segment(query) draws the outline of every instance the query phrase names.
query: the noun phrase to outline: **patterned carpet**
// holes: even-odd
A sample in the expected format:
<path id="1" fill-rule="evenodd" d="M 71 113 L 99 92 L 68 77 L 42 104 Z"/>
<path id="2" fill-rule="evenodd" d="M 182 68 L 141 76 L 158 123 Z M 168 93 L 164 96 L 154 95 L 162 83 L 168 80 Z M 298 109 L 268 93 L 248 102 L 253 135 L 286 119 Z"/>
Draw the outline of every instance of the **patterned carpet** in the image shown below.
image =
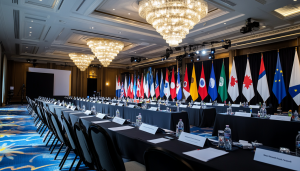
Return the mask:
<path id="1" fill-rule="evenodd" d="M 58 166 L 64 154 L 65 147 L 55 161 L 54 158 L 59 148 L 58 144 L 52 155 L 48 150 L 50 146 L 46 147 L 42 137 L 36 132 L 36 128 L 34 125 L 32 117 L 28 115 L 28 112 L 25 105 L 24 106 L 18 105 L 10 105 L 8 106 L 0 108 L 0 171 L 18 170 L 25 171 L 41 170 L 46 171 L 58 171 L 59 167 Z M 200 128 L 191 126 L 191 133 L 209 138 L 215 139 L 216 138 L 211 136 L 212 132 L 212 128 Z M 71 153 L 69 156 L 67 161 L 62 170 L 65 171 L 69 170 L 69 168 L 75 156 L 76 155 Z M 90 170 L 82 164 L 79 170 Z M 78 158 L 74 165 L 76 166 L 79 160 Z M 72 170 L 75 170 L 74 166 Z"/>

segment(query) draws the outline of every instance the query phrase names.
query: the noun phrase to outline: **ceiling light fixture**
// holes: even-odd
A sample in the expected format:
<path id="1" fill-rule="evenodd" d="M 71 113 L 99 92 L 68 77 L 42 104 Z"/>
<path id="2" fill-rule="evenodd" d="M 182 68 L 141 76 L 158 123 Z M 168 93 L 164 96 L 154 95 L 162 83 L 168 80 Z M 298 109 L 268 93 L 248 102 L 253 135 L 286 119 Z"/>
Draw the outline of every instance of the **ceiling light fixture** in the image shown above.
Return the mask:
<path id="1" fill-rule="evenodd" d="M 114 8 L 113 10 L 115 10 Z"/>
<path id="2" fill-rule="evenodd" d="M 119 53 L 124 47 L 124 43 L 120 41 L 102 38 L 91 38 L 87 40 L 87 44 L 92 51 L 104 67 L 107 67 L 112 61 Z"/>
<path id="3" fill-rule="evenodd" d="M 33 27 L 28 27 L 31 28 Z"/>
<path id="4" fill-rule="evenodd" d="M 76 53 L 70 53 L 69 56 L 73 61 L 75 64 L 80 70 L 81 71 L 85 71 L 88 66 L 90 65 L 91 61 L 93 61 L 95 57 L 96 56 L 88 54 Z"/>
<path id="5" fill-rule="evenodd" d="M 203 0 L 188 0 L 176 1 L 154 0 L 143 0 L 139 2 L 139 15 L 143 18 L 155 28 L 158 33 L 160 33 L 169 45 L 174 47 L 179 45 L 189 32 L 196 24 L 200 22 L 200 20 L 206 16 L 208 12 L 208 7 L 207 3 Z"/>

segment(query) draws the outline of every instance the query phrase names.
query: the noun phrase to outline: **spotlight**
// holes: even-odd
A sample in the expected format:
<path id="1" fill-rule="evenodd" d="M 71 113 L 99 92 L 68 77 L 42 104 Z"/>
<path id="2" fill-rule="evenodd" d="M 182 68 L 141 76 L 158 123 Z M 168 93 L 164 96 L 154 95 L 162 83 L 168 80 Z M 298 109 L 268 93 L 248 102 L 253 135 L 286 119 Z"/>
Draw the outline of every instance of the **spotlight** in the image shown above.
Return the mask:
<path id="1" fill-rule="evenodd" d="M 197 54 L 199 54 L 199 51 L 196 51 Z"/>
<path id="2" fill-rule="evenodd" d="M 200 57 L 197 57 L 197 61 L 201 60 L 200 59 Z"/>
<path id="3" fill-rule="evenodd" d="M 141 60 L 141 58 L 139 58 L 131 57 L 131 62 L 135 62 L 139 63 Z"/>
<path id="4" fill-rule="evenodd" d="M 215 48 L 211 48 L 211 54 L 215 54 Z"/>
<path id="5" fill-rule="evenodd" d="M 209 59 L 213 59 L 211 60 L 215 59 L 215 55 L 212 53 L 209 54 Z"/>
<path id="6" fill-rule="evenodd" d="M 202 54 L 205 55 L 206 54 L 206 50 L 202 50 Z"/>
<path id="7" fill-rule="evenodd" d="M 194 62 L 194 58 L 192 56 L 191 61 L 192 62 Z"/>
<path id="8" fill-rule="evenodd" d="M 32 61 L 29 59 L 27 59 L 27 62 L 30 63 Z"/>

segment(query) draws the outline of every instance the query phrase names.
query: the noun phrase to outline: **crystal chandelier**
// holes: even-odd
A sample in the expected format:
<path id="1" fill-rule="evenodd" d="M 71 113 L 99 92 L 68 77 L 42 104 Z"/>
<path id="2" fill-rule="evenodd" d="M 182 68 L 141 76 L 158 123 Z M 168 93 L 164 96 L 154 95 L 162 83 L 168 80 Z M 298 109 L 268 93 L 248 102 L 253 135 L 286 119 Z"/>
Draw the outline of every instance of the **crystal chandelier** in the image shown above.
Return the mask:
<path id="1" fill-rule="evenodd" d="M 96 56 L 88 54 L 76 53 L 70 53 L 69 55 L 70 57 L 78 68 L 82 71 L 85 71 L 88 66 L 90 65 L 91 61 L 93 61 L 95 57 Z"/>
<path id="2" fill-rule="evenodd" d="M 123 42 L 109 39 L 101 38 L 91 38 L 87 40 L 87 44 L 92 51 L 99 60 L 104 67 L 107 67 L 118 54 L 124 47 L 124 43 Z"/>
<path id="3" fill-rule="evenodd" d="M 189 32 L 196 24 L 200 22 L 200 20 L 206 16 L 208 12 L 208 7 L 207 3 L 203 0 L 143 0 L 139 2 L 139 15 L 143 18 L 155 28 L 158 33 L 160 33 L 169 45 L 174 47 L 179 45 Z"/>

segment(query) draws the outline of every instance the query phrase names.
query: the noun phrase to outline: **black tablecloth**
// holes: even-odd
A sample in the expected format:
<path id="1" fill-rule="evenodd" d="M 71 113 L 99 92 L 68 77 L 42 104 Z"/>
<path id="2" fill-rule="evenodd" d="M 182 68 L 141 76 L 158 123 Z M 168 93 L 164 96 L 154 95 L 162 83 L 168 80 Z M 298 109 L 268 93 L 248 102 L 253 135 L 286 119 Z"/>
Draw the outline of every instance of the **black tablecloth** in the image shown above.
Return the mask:
<path id="1" fill-rule="evenodd" d="M 163 137 L 166 134 L 158 134 L 154 135 L 141 131 L 136 128 L 120 131 L 112 131 L 107 128 L 118 127 L 122 125 L 111 122 L 96 124 L 105 129 L 110 136 L 118 151 L 122 157 L 136 161 L 140 163 L 144 164 L 143 156 L 145 151 L 150 147 L 154 146 L 161 147 L 165 149 L 169 150 L 177 154 L 185 160 L 196 170 L 203 170 L 207 171 L 214 170 L 239 171 L 268 170 L 276 171 L 289 170 L 259 162 L 253 160 L 254 156 L 254 153 L 247 150 L 243 150 L 239 149 L 238 150 L 225 155 L 206 162 L 201 161 L 185 155 L 182 153 L 185 152 L 190 151 L 202 148 L 175 140 L 154 144 L 147 142 L 149 140 Z M 84 114 L 80 114 L 74 115 L 70 114 L 72 118 L 78 118 L 73 120 L 73 121 L 77 120 L 78 122 L 80 119 L 87 129 L 92 123 L 92 121 L 101 121 L 101 119 L 95 117 L 89 118 L 85 118 L 79 119 L 80 116 L 84 116 Z"/>
<path id="2" fill-rule="evenodd" d="M 216 109 L 216 113 L 227 113 L 227 108 L 230 108 L 227 106 L 206 106 L 209 107 L 214 107 Z M 236 112 L 243 111 L 249 113 L 250 113 L 250 108 L 248 107 L 232 107 L 232 112 Z M 269 108 L 266 108 L 268 114 L 272 114 L 274 113 L 271 108 L 267 107 Z M 261 109 L 256 108 L 252 108 L 252 112 L 255 113 L 259 113 L 257 112 Z"/>
<path id="3" fill-rule="evenodd" d="M 288 148 L 293 151 L 295 151 L 295 139 L 300 129 L 300 122 L 294 122 L 271 120 L 267 119 L 253 118 L 234 116 L 221 114 L 217 114 L 215 123 L 213 131 L 213 136 L 217 136 L 219 130 L 224 130 L 226 125 L 230 126 L 232 133 L 232 139 L 238 141 L 236 140 L 240 140 L 255 141 L 256 140 L 264 145 L 276 148 L 284 147 Z"/>

